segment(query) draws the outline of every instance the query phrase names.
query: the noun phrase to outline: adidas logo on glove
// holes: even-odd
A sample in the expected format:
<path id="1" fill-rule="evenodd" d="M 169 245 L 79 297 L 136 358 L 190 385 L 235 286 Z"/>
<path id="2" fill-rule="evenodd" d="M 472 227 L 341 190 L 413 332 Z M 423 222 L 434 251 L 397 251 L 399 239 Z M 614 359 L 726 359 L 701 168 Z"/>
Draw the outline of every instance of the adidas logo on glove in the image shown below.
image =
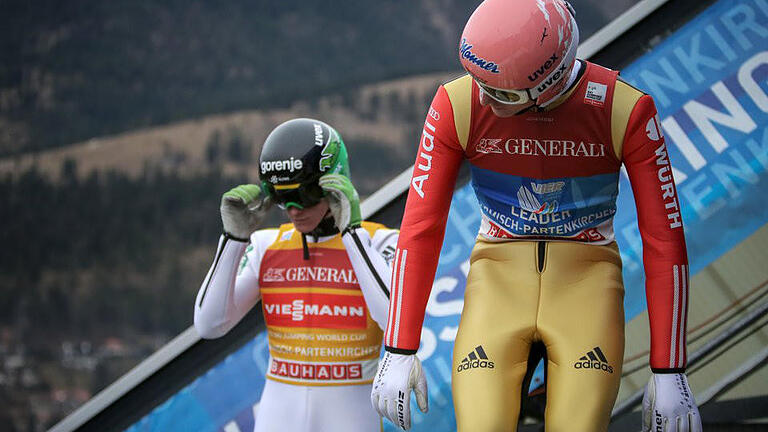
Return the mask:
<path id="1" fill-rule="evenodd" d="M 478 346 L 465 357 L 461 362 L 457 368 L 457 372 L 461 372 L 470 369 L 479 368 L 483 368 L 494 369 L 494 363 L 489 360 L 482 346 Z"/>
<path id="2" fill-rule="evenodd" d="M 613 374 L 613 367 L 608 362 L 607 358 L 599 347 L 595 347 L 584 355 L 578 361 L 573 364 L 576 369 L 591 369 L 600 370 Z"/>

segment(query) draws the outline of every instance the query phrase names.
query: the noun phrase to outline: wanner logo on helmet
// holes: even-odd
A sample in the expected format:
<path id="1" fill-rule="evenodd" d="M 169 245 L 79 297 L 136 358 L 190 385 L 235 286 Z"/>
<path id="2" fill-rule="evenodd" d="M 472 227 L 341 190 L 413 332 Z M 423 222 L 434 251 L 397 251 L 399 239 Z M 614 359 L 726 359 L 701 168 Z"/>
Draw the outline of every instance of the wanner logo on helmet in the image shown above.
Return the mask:
<path id="1" fill-rule="evenodd" d="M 467 59 L 470 62 L 476 65 L 482 69 L 487 70 L 491 72 L 496 74 L 500 73 L 499 69 L 497 64 L 478 56 L 470 50 L 474 47 L 467 42 L 466 38 L 463 38 L 460 47 L 460 57 Z"/>

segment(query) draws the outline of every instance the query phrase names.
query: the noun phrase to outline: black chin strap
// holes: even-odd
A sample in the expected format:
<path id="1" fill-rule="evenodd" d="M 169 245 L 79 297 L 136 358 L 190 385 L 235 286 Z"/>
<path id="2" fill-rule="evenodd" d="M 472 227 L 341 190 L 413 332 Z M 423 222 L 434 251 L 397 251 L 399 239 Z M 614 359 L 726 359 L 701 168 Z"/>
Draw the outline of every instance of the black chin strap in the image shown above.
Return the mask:
<path id="1" fill-rule="evenodd" d="M 302 232 L 301 236 L 302 240 L 303 252 L 303 259 L 305 260 L 309 260 L 310 258 L 309 250 L 306 239 L 306 234 Z"/>
<path id="2" fill-rule="evenodd" d="M 334 235 L 340 232 L 336 226 L 335 221 L 329 211 L 317 226 L 317 227 L 308 233 L 302 233 L 303 257 L 304 260 L 310 260 L 310 254 L 306 239 L 307 235 L 312 236 L 316 242 L 319 237 L 321 237 Z"/>

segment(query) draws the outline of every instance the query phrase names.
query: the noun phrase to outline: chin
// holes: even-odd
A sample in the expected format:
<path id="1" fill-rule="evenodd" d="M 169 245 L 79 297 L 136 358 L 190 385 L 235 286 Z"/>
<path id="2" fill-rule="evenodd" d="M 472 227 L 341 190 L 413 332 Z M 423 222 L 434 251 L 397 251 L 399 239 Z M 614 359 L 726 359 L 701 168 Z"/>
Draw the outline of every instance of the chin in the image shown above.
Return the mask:
<path id="1" fill-rule="evenodd" d="M 306 222 L 293 222 L 295 228 L 300 232 L 305 234 L 310 232 L 314 230 L 317 225 L 318 224 L 313 224 Z"/>
<path id="2" fill-rule="evenodd" d="M 511 117 L 523 110 L 520 109 L 507 109 L 503 108 L 501 109 L 497 109 L 494 107 L 492 107 L 492 112 L 498 117 L 504 118 L 509 117 Z"/>
<path id="3" fill-rule="evenodd" d="M 294 223 L 295 229 L 302 233 L 308 233 L 312 231 L 312 228 L 309 227 L 305 224 L 298 223 Z"/>

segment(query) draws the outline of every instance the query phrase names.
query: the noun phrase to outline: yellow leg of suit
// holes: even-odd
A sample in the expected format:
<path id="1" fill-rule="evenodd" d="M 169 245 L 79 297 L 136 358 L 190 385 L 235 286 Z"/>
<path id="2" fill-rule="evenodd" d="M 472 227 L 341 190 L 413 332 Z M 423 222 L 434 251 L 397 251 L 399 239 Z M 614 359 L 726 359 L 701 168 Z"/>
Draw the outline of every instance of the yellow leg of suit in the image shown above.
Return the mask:
<path id="1" fill-rule="evenodd" d="M 546 432 L 590 432 L 606 430 L 619 385 L 624 346 L 623 290 L 620 259 L 616 245 L 599 246 L 562 242 L 521 242 L 491 243 L 479 241 L 472 254 L 463 311 L 453 353 L 453 395 L 459 432 L 515 431 L 519 413 L 521 389 L 531 343 L 541 341 L 545 345 L 548 358 Z"/>

